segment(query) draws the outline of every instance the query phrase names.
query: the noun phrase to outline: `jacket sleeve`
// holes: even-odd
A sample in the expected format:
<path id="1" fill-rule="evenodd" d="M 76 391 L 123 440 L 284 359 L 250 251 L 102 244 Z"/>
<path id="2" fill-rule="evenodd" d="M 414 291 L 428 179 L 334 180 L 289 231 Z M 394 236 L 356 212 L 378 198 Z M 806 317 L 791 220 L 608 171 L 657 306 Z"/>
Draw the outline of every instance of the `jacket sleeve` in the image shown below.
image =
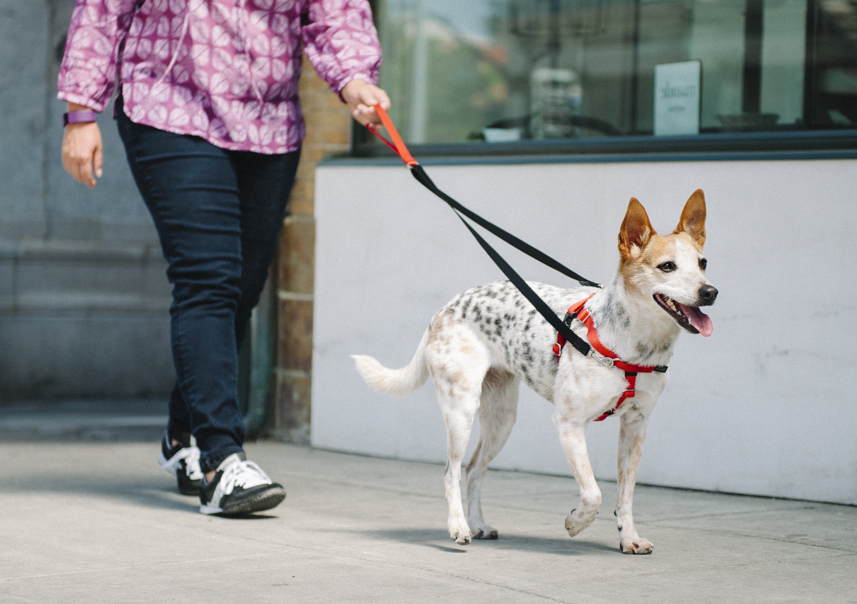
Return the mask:
<path id="1" fill-rule="evenodd" d="M 381 49 L 368 0 L 309 0 L 307 18 L 302 30 L 305 53 L 320 77 L 326 81 L 333 92 L 338 94 L 347 83 L 358 78 L 376 85 L 381 61 Z"/>
<path id="2" fill-rule="evenodd" d="M 99 112 L 103 111 L 113 91 L 119 53 L 128 31 L 135 8 L 138 0 L 77 0 L 68 31 L 64 55 L 58 78 L 59 99 L 84 105 Z"/>

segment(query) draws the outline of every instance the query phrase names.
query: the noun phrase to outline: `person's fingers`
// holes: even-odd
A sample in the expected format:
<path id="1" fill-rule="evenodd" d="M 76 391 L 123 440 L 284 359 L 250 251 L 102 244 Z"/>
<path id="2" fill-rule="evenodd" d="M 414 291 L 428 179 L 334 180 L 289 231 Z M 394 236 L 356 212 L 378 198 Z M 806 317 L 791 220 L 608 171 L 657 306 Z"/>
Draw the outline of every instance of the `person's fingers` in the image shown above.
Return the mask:
<path id="1" fill-rule="evenodd" d="M 96 177 L 101 178 L 103 173 L 103 148 L 99 145 L 96 149 L 93 158 L 93 162 L 95 174 Z"/>
<path id="2" fill-rule="evenodd" d="M 376 87 L 376 101 L 372 104 L 376 105 L 380 105 L 383 110 L 388 111 L 391 106 L 391 102 L 386 92 L 382 89 Z"/>
<path id="3" fill-rule="evenodd" d="M 388 96 L 384 90 L 376 86 L 368 85 L 362 90 L 363 94 L 361 100 L 363 104 L 374 110 L 374 105 L 380 105 L 383 110 L 389 110 L 391 104 Z"/>
<path id="4" fill-rule="evenodd" d="M 78 174 L 77 180 L 82 183 L 92 188 L 95 188 L 96 182 L 92 170 L 92 163 L 91 158 L 87 160 L 81 158 L 77 160 Z"/>

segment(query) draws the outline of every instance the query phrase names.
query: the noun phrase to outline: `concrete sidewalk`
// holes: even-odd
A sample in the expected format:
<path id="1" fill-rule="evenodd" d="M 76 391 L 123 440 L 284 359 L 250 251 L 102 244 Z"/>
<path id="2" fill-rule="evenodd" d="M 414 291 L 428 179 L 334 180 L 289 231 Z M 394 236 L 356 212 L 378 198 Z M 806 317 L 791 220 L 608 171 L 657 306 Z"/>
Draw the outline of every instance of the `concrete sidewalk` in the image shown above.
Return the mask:
<path id="1" fill-rule="evenodd" d="M 265 442 L 247 445 L 248 455 L 288 489 L 288 499 L 271 513 L 241 520 L 199 515 L 197 500 L 176 493 L 174 479 L 156 468 L 158 421 L 141 405 L 134 413 L 116 414 L 105 429 L 83 433 L 74 427 L 72 404 L 63 415 L 55 407 L 29 422 L 26 408 L 0 407 L 0 602 L 274 602 L 365 603 L 454 601 L 503 603 L 556 602 L 857 602 L 857 508 L 638 486 L 635 509 L 638 532 L 656 545 L 650 556 L 621 555 L 612 507 L 616 484 L 603 482 L 604 501 L 599 518 L 577 538 L 569 538 L 562 525 L 578 490 L 572 479 L 512 472 L 491 472 L 484 483 L 485 518 L 499 530 L 501 539 L 458 546 L 447 538 L 441 466 L 371 458 Z"/>

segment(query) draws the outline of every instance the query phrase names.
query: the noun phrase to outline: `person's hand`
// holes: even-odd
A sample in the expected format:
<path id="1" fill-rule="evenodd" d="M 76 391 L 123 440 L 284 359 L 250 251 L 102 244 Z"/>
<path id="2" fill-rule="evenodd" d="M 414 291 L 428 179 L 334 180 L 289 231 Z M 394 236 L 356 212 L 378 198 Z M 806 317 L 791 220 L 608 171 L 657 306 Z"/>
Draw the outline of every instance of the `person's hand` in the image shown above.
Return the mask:
<path id="1" fill-rule="evenodd" d="M 65 129 L 62 145 L 62 160 L 65 170 L 78 181 L 94 189 L 96 185 L 95 177 L 102 177 L 103 157 L 102 137 L 97 122 L 86 123 L 68 124 Z M 69 111 L 86 108 L 81 106 L 74 108 L 70 104 Z"/>
<path id="2" fill-rule="evenodd" d="M 342 88 L 341 95 L 347 104 L 352 115 L 360 124 L 365 126 L 369 123 L 380 123 L 381 121 L 373 106 L 378 104 L 387 112 L 390 108 L 390 100 L 386 92 L 382 89 L 361 79 L 353 79 Z"/>

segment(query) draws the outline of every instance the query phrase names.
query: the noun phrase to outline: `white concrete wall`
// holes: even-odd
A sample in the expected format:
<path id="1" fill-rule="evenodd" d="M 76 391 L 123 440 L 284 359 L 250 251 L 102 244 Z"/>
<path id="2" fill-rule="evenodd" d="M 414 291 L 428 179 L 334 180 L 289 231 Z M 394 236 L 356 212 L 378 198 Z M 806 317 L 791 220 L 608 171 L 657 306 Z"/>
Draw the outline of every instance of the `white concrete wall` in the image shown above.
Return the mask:
<path id="1" fill-rule="evenodd" d="M 715 332 L 710 339 L 683 334 L 671 366 L 671 382 L 653 414 L 639 476 L 641 483 L 857 504 L 857 290 L 854 260 L 857 255 L 857 160 L 775 161 L 428 166 L 427 170 L 441 189 L 589 278 L 609 281 L 617 265 L 616 237 L 629 197 L 636 196 L 646 207 L 656 229 L 667 233 L 675 227 L 685 200 L 695 188 L 704 188 L 708 205 L 708 275 L 721 293 L 711 312 Z M 408 459 L 444 461 L 445 432 L 431 384 L 401 400 L 377 394 L 362 383 L 349 357 L 352 353 L 369 353 L 389 366 L 404 366 L 411 358 L 428 320 L 453 294 L 480 283 L 504 278 L 445 204 L 423 189 L 402 166 L 326 166 L 317 169 L 317 258 L 312 437 L 314 446 Z M 494 466 L 552 473 L 569 473 L 550 419 L 551 405 L 523 387 L 516 428 Z M 617 421 L 591 425 L 588 434 L 592 461 L 598 478 L 615 479 Z M 565 278 L 499 245 L 525 278 L 566 284 Z"/>

